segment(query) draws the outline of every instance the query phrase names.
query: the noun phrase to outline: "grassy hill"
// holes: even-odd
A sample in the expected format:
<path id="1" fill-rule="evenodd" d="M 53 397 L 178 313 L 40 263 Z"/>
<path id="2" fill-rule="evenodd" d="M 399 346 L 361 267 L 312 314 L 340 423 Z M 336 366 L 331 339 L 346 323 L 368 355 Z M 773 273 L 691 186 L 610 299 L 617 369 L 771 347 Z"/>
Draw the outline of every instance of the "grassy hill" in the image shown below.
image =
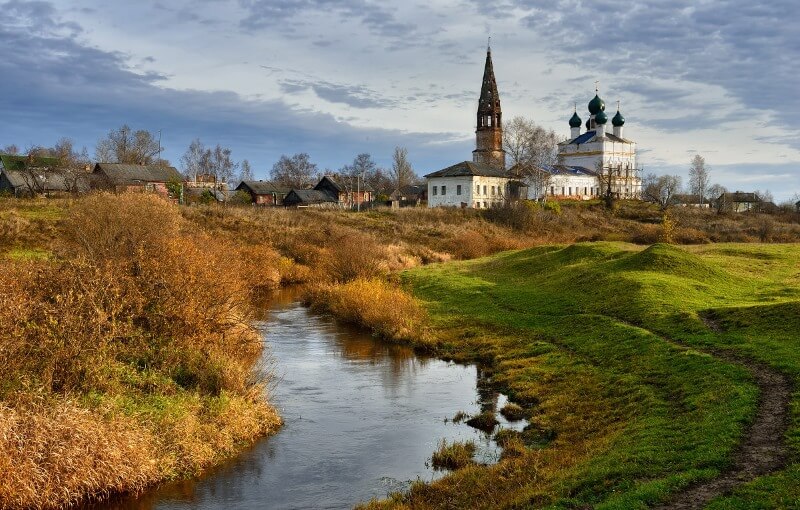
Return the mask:
<path id="1" fill-rule="evenodd" d="M 747 369 L 709 354 L 715 350 L 731 350 L 777 368 L 795 378 L 800 374 L 800 251 L 798 245 L 711 245 L 680 248 L 659 243 L 646 248 L 620 243 L 595 243 L 508 252 L 477 260 L 427 266 L 404 273 L 404 281 L 427 307 L 440 351 L 459 359 L 484 360 L 493 371 L 493 381 L 531 412 L 533 427 L 522 436 L 531 448 L 493 467 L 469 467 L 431 485 L 417 484 L 407 496 L 394 500 L 414 507 L 535 506 L 570 508 L 589 504 L 601 508 L 644 508 L 666 500 L 669 494 L 694 481 L 711 478 L 725 470 L 745 428 L 753 419 L 759 394 Z M 747 485 L 730 498 L 713 503 L 715 508 L 770 508 L 800 504 L 800 469 L 796 463 L 800 446 L 800 406 L 794 393 L 789 431 L 790 465 L 785 471 Z"/>

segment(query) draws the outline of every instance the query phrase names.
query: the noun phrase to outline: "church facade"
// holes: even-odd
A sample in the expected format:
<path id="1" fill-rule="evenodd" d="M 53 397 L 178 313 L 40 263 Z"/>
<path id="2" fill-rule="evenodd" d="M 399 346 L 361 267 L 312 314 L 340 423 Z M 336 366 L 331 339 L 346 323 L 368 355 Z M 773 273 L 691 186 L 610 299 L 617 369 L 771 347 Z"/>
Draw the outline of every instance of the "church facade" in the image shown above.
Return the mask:
<path id="1" fill-rule="evenodd" d="M 598 189 L 594 190 L 588 189 L 589 193 L 571 195 L 567 197 L 587 199 L 606 194 L 610 191 L 615 198 L 640 198 L 642 183 L 640 171 L 636 163 L 636 143 L 624 137 L 625 119 L 621 113 L 618 104 L 616 113 L 608 127 L 608 116 L 605 111 L 605 101 L 597 94 L 588 104 L 589 116 L 585 124 L 585 132 L 581 132 L 583 123 L 576 110 L 569 122 L 570 128 L 570 138 L 558 145 L 558 161 L 561 167 L 576 168 L 595 173 Z M 548 191 L 557 195 L 559 190 L 557 186 Z M 587 186 L 578 185 L 577 189 L 582 190 Z"/>
<path id="2" fill-rule="evenodd" d="M 428 188 L 428 207 L 452 206 L 467 208 L 486 208 L 501 205 L 508 200 L 510 189 L 509 184 L 511 180 L 505 168 L 505 152 L 502 145 L 502 114 L 499 95 L 493 68 L 491 49 L 487 49 L 486 61 L 477 112 L 476 143 L 472 161 L 464 161 L 425 176 Z"/>

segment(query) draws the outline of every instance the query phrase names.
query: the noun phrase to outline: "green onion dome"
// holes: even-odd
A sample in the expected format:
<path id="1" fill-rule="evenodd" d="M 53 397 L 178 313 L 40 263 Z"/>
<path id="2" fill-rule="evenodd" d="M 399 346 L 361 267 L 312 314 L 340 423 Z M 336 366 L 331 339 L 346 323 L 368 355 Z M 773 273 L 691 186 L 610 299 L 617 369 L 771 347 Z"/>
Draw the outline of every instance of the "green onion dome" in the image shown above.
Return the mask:
<path id="1" fill-rule="evenodd" d="M 578 128 L 581 126 L 582 122 L 581 118 L 578 116 L 577 112 L 575 112 L 569 121 L 569 124 L 571 128 Z"/>
<path id="2" fill-rule="evenodd" d="M 599 112 L 605 110 L 605 104 L 603 100 L 597 95 L 589 102 L 588 107 L 589 111 L 592 115 L 596 115 Z"/>
<path id="3" fill-rule="evenodd" d="M 625 118 L 621 115 L 620 111 L 618 110 L 612 120 L 612 122 L 613 126 L 618 127 L 619 127 L 623 126 L 625 122 Z"/>
<path id="4" fill-rule="evenodd" d="M 600 110 L 595 116 L 595 120 L 596 124 L 606 124 L 608 118 L 604 111 Z"/>

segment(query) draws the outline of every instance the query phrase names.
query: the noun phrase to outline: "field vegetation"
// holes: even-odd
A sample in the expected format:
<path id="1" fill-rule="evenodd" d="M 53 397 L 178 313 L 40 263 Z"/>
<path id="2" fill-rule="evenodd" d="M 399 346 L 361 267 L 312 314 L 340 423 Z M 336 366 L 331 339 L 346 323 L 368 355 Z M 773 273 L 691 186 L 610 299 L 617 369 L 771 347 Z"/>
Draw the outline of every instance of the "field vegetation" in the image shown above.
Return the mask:
<path id="1" fill-rule="evenodd" d="M 160 480 L 195 474 L 278 427 L 280 419 L 268 403 L 269 369 L 253 320 L 252 298 L 281 285 L 305 283 L 307 303 L 386 336 L 458 360 L 479 361 L 494 371 L 494 384 L 508 392 L 519 407 L 508 412 L 531 419 L 526 432 L 503 438 L 504 460 L 492 468 L 469 464 L 433 485 L 415 484 L 410 493 L 381 504 L 426 508 L 519 505 L 602 505 L 624 509 L 659 501 L 691 480 L 711 477 L 725 467 L 744 427 L 752 417 L 757 394 L 746 370 L 671 342 L 672 337 L 696 346 L 735 349 L 794 374 L 797 286 L 796 245 L 706 244 L 710 242 L 800 241 L 800 226 L 795 216 L 718 215 L 705 211 L 675 210 L 668 219 L 653 205 L 621 202 L 612 212 L 595 203 L 490 210 L 304 211 L 209 205 L 182 207 L 142 195 L 99 195 L 67 200 L 0 200 L 0 352 L 0 362 L 7 369 L 0 383 L 0 452 L 0 473 L 0 505 L 11 508 L 63 506 L 141 488 Z M 793 467 L 751 485 L 737 498 L 791 498 L 797 470 Z M 645 246 L 665 238 L 691 247 Z M 776 322 L 759 318 L 774 313 Z M 792 449 L 800 442 L 793 431 Z"/>
<path id="2" fill-rule="evenodd" d="M 800 285 L 800 252 L 797 245 L 715 244 L 682 248 L 663 244 L 645 247 L 621 243 L 581 243 L 576 245 L 539 247 L 471 261 L 433 265 L 404 272 L 405 283 L 427 308 L 433 345 L 441 354 L 461 360 L 480 360 L 492 369 L 494 384 L 529 413 L 531 424 L 523 434 L 537 434 L 548 441 L 513 444 L 513 453 L 495 466 L 469 466 L 431 484 L 416 483 L 409 492 L 382 503 L 372 502 L 368 508 L 456 508 L 543 507 L 646 508 L 668 501 L 671 494 L 696 481 L 711 479 L 728 468 L 745 429 L 753 421 L 759 394 L 747 369 L 708 353 L 729 350 L 785 372 L 794 381 L 800 376 Z M 798 470 L 800 426 L 800 400 L 795 392 L 790 413 L 787 467 L 774 475 L 763 477 L 712 503 L 712 508 L 786 508 L 800 505 Z"/>

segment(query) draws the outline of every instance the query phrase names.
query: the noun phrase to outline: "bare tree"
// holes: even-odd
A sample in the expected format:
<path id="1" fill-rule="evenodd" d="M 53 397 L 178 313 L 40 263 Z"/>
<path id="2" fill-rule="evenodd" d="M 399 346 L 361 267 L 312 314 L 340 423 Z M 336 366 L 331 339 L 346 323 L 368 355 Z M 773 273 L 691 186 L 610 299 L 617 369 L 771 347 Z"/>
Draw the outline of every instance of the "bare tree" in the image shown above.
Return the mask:
<path id="1" fill-rule="evenodd" d="M 235 172 L 239 165 L 233 161 L 231 157 L 232 153 L 231 149 L 222 146 L 218 143 L 213 151 L 209 149 L 207 150 L 210 174 L 214 175 L 216 181 L 222 183 L 227 183 L 232 179 Z"/>
<path id="2" fill-rule="evenodd" d="M 271 171 L 271 178 L 275 182 L 291 188 L 306 188 L 313 184 L 317 169 L 317 165 L 311 162 L 308 153 L 299 153 L 289 157 L 282 155 L 278 162 L 275 163 Z"/>
<path id="3" fill-rule="evenodd" d="M 505 124 L 503 132 L 503 148 L 506 152 L 507 163 L 511 169 L 517 165 L 530 165 L 538 167 L 555 164 L 557 160 L 557 151 L 558 137 L 554 131 L 548 131 L 536 124 L 531 120 L 518 115 Z"/>
<path id="4" fill-rule="evenodd" d="M 701 204 L 704 204 L 708 194 L 709 188 L 709 170 L 706 166 L 705 158 L 697 153 L 692 159 L 689 174 L 689 185 L 691 193 L 699 196 Z"/>
<path id="5" fill-rule="evenodd" d="M 648 201 L 658 204 L 662 210 L 667 208 L 673 204 L 675 195 L 678 193 L 681 187 L 681 180 L 679 176 L 675 175 L 669 175 L 657 176 L 651 173 L 646 176 L 643 180 L 643 198 Z"/>
<path id="6" fill-rule="evenodd" d="M 158 162 L 160 144 L 150 131 L 142 130 L 133 131 L 127 124 L 118 129 L 110 131 L 106 137 L 99 140 L 95 150 L 95 159 L 100 162 L 150 165 Z"/>
<path id="7" fill-rule="evenodd" d="M 535 199 L 541 199 L 546 197 L 546 190 L 549 186 L 552 179 L 552 174 L 544 169 L 545 166 L 552 165 L 557 162 L 557 148 L 558 138 L 554 131 L 548 131 L 535 124 L 532 120 L 517 116 L 504 126 L 503 147 L 506 152 L 508 165 L 515 177 L 524 181 L 529 189 L 529 196 Z"/>
<path id="8" fill-rule="evenodd" d="M 11 145 L 7 145 L 2 149 L 2 153 L 12 155 L 16 155 L 19 153 L 19 149 L 17 145 L 13 144 L 9 144 Z"/>
<path id="9" fill-rule="evenodd" d="M 395 189 L 399 189 L 412 184 L 418 179 L 407 158 L 408 150 L 404 147 L 398 147 L 400 146 L 394 148 L 392 168 L 390 175 L 392 181 Z"/>
<path id="10" fill-rule="evenodd" d="M 250 163 L 246 158 L 241 162 L 239 174 L 238 178 L 239 182 L 246 181 L 250 181 L 254 179 L 254 177 Z"/>
<path id="11" fill-rule="evenodd" d="M 719 184 L 714 184 L 709 187 L 708 192 L 711 204 L 714 209 L 718 212 L 722 211 L 725 202 L 721 199 L 723 194 L 728 192 L 727 188 Z"/>
<path id="12" fill-rule="evenodd" d="M 190 144 L 187 150 L 181 158 L 181 166 L 187 179 L 197 180 L 197 175 L 205 175 L 209 173 L 208 167 L 209 163 L 207 155 L 207 150 L 204 145 L 199 139 L 195 139 Z"/>

